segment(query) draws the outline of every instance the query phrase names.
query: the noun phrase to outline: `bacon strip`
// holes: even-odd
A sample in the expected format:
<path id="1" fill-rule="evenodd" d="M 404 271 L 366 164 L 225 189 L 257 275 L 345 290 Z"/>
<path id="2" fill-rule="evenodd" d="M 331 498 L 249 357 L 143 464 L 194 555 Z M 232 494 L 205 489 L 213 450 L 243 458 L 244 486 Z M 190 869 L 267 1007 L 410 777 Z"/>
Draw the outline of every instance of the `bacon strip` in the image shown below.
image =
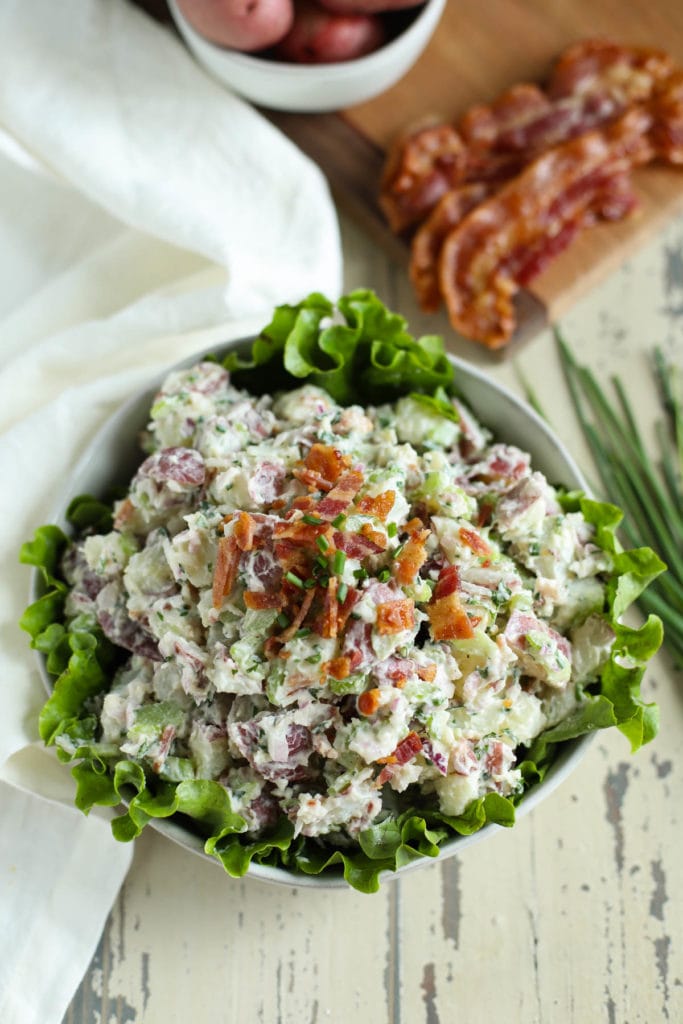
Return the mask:
<path id="1" fill-rule="evenodd" d="M 377 604 L 377 630 L 380 635 L 394 634 L 413 627 L 415 623 L 414 608 L 414 602 L 410 599 L 401 599 Z"/>
<path id="2" fill-rule="evenodd" d="M 356 504 L 358 511 L 364 514 L 370 515 L 384 521 L 394 505 L 396 496 L 396 492 L 392 490 L 387 490 L 375 496 L 363 496 Z"/>
<path id="3" fill-rule="evenodd" d="M 285 643 L 293 638 L 296 633 L 302 626 L 310 609 L 316 594 L 315 588 L 311 588 L 310 590 L 306 591 L 301 604 L 293 619 L 290 623 L 275 639 L 283 643 Z"/>
<path id="4" fill-rule="evenodd" d="M 494 196 L 477 207 L 448 237 L 442 248 L 439 269 L 440 285 L 452 324 L 456 330 L 493 348 L 499 348 L 509 341 L 515 326 L 513 299 L 520 286 L 521 253 L 532 253 L 537 261 L 545 242 L 584 224 L 595 212 L 596 199 L 602 200 L 608 182 L 652 157 L 652 148 L 647 134 L 652 122 L 651 116 L 641 108 L 634 108 L 608 128 L 587 133 L 537 158 L 515 179 Z"/>
<path id="5" fill-rule="evenodd" d="M 380 204 L 392 229 L 399 233 L 422 219 L 447 191 L 459 184 L 462 179 L 466 163 L 466 148 L 460 135 L 451 124 L 437 124 L 422 127 L 398 139 L 390 149 L 383 177 L 380 196 Z"/>
<path id="6" fill-rule="evenodd" d="M 474 634 L 474 630 L 465 610 L 457 594 L 454 592 L 446 596 L 431 601 L 427 608 L 433 638 L 438 641 L 471 638 Z"/>
<path id="7" fill-rule="evenodd" d="M 331 576 L 326 589 L 323 610 L 323 619 L 322 636 L 326 638 L 336 638 L 338 634 L 338 617 L 339 605 L 337 599 L 338 580 L 336 576 Z"/>
<path id="8" fill-rule="evenodd" d="M 233 532 L 237 544 L 240 550 L 247 552 L 253 549 L 254 543 L 255 521 L 246 511 L 240 511 Z"/>
<path id="9" fill-rule="evenodd" d="M 245 591 L 244 595 L 244 599 L 246 607 L 253 610 L 278 609 L 282 607 L 284 599 L 282 594 L 278 592 L 254 591 Z"/>

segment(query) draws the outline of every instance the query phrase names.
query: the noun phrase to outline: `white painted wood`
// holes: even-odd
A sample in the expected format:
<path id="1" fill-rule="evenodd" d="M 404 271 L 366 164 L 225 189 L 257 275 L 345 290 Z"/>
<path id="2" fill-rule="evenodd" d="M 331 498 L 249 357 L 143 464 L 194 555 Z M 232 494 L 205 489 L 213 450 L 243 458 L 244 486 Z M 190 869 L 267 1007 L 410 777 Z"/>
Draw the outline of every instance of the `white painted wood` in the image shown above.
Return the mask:
<path id="1" fill-rule="evenodd" d="M 648 674 L 644 693 L 661 704 L 662 728 L 657 740 L 632 758 L 626 740 L 617 732 L 599 735 L 578 770 L 554 795 L 510 830 L 465 851 L 460 858 L 428 866 L 368 897 L 354 893 L 281 890 L 248 880 L 236 881 L 149 831 L 138 840 L 133 867 L 112 914 L 93 964 L 67 1015 L 67 1024 L 184 1024 L 188 1021 L 291 1024 L 486 1024 L 497 1019 L 522 1024 L 651 1024 L 683 1021 L 683 800 L 683 676 L 660 654 Z M 641 413 L 645 433 L 650 435 L 656 410 L 655 393 L 646 369 L 646 351 L 657 341 L 671 357 L 683 364 L 683 220 L 677 220 L 647 248 L 571 311 L 562 324 L 578 356 L 604 378 L 618 368 Z M 391 265 L 354 225 L 343 221 L 348 286 L 370 286 L 409 318 L 415 331 L 447 332 L 445 320 L 418 314 L 403 270 Z M 516 361 L 538 393 L 552 421 L 587 470 L 589 457 L 577 431 L 549 333 L 526 345 Z M 491 362 L 488 354 L 461 341 L 452 350 L 490 368 L 493 376 L 520 391 L 514 362 Z"/>

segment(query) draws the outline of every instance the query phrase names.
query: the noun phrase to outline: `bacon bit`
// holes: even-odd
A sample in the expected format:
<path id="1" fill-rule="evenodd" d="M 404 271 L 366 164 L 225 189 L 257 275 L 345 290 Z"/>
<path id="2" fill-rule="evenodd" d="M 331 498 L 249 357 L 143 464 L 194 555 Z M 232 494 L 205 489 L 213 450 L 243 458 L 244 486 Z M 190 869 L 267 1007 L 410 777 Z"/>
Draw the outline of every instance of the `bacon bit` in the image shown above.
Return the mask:
<path id="1" fill-rule="evenodd" d="M 308 573 L 309 564 L 305 548 L 294 542 L 289 540 L 282 540 L 276 542 L 274 546 L 274 553 L 280 564 L 283 572 L 283 575 L 290 571 L 295 573 L 303 579 L 307 577 Z"/>
<path id="2" fill-rule="evenodd" d="M 401 532 L 409 535 L 410 536 L 424 529 L 424 523 L 422 519 L 418 517 L 414 517 L 406 523 Z"/>
<path id="3" fill-rule="evenodd" d="M 474 636 L 474 630 L 467 614 L 456 592 L 431 601 L 427 607 L 433 638 L 437 640 L 466 639 Z"/>
<path id="4" fill-rule="evenodd" d="M 344 513 L 355 497 L 362 486 L 364 478 L 360 471 L 350 470 L 343 473 L 337 484 L 319 503 L 316 510 L 320 518 L 330 521 L 334 520 L 338 515 Z"/>
<path id="5" fill-rule="evenodd" d="M 431 682 L 435 679 L 437 672 L 437 667 L 436 663 L 430 663 L 429 665 L 423 666 L 419 666 L 417 670 L 418 677 L 424 681 Z"/>
<path id="6" fill-rule="evenodd" d="M 355 533 L 343 533 L 339 531 L 335 531 L 332 538 L 335 548 L 344 551 L 350 558 L 362 558 L 368 555 L 380 553 L 385 550 L 386 544 L 382 535 L 383 546 L 381 547 L 368 538 Z"/>
<path id="7" fill-rule="evenodd" d="M 283 597 L 281 593 L 271 593 L 263 591 L 245 591 L 244 596 L 245 605 L 250 609 L 256 610 L 273 609 L 280 609 L 283 604 Z"/>
<path id="8" fill-rule="evenodd" d="M 394 687 L 402 689 L 406 686 L 407 682 L 407 677 L 402 675 L 397 677 L 396 679 L 392 680 Z"/>
<path id="9" fill-rule="evenodd" d="M 357 699 L 357 707 L 359 712 L 365 716 L 370 716 L 376 712 L 380 704 L 381 692 L 377 687 L 360 694 Z"/>
<path id="10" fill-rule="evenodd" d="M 388 765 L 394 765 L 398 763 L 396 756 L 393 754 L 385 757 L 377 758 L 376 761 L 377 764 Z M 390 775 L 387 777 L 391 777 Z"/>
<path id="11" fill-rule="evenodd" d="M 397 763 L 402 765 L 413 759 L 422 748 L 422 741 L 415 731 L 411 731 L 397 746 L 394 753 Z"/>
<path id="12" fill-rule="evenodd" d="M 488 558 L 492 555 L 492 550 L 490 546 L 480 535 L 473 531 L 462 526 L 458 531 L 461 542 L 475 553 L 480 556 Z"/>
<path id="13" fill-rule="evenodd" d="M 395 557 L 393 567 L 393 575 L 400 584 L 407 585 L 414 581 L 421 567 L 427 559 L 425 542 L 431 531 L 426 530 L 415 531 L 404 545 L 399 555 Z"/>
<path id="14" fill-rule="evenodd" d="M 280 641 L 287 642 L 294 637 L 296 633 L 301 627 L 309 611 L 314 599 L 317 588 L 312 588 L 307 591 L 299 608 L 289 626 L 279 634 Z"/>
<path id="15" fill-rule="evenodd" d="M 394 601 L 377 604 L 377 629 L 380 635 L 394 634 L 413 627 L 415 622 L 414 609 L 414 602 L 410 599 L 402 599 Z"/>
<path id="16" fill-rule="evenodd" d="M 375 781 L 374 785 L 377 789 L 381 787 L 392 778 L 395 773 L 395 766 L 396 762 L 389 759 L 386 759 L 390 762 L 384 767 Z"/>
<path id="17" fill-rule="evenodd" d="M 375 496 L 364 496 L 358 501 L 356 506 L 361 513 L 373 516 L 384 521 L 394 505 L 396 494 L 395 490 L 387 490 Z"/>
<path id="18" fill-rule="evenodd" d="M 456 565 L 447 565 L 440 572 L 432 597 L 433 601 L 446 597 L 460 589 L 461 585 L 459 570 Z"/>
<path id="19" fill-rule="evenodd" d="M 255 524 L 253 519 L 246 511 L 240 511 L 233 533 L 238 547 L 243 551 L 247 552 L 252 550 L 254 541 L 254 532 Z"/>
<path id="20" fill-rule="evenodd" d="M 346 678 L 350 675 L 351 669 L 351 662 L 348 656 L 343 655 L 324 663 L 322 667 L 323 673 L 330 675 L 337 680 L 341 680 Z"/>
<path id="21" fill-rule="evenodd" d="M 386 548 L 386 540 L 385 535 L 378 531 L 375 531 L 369 523 L 366 523 L 361 526 L 360 535 L 383 552 Z"/>
<path id="22" fill-rule="evenodd" d="M 494 503 L 485 500 L 480 503 L 477 519 L 477 526 L 481 528 L 489 524 L 493 515 L 494 507 Z"/>
<path id="23" fill-rule="evenodd" d="M 236 578 L 239 565 L 240 554 L 235 537 L 231 536 L 219 538 L 216 562 L 214 570 L 212 593 L 213 606 L 216 610 L 221 608 L 224 596 L 228 595 L 232 591 Z"/>
<path id="24" fill-rule="evenodd" d="M 304 461 L 305 470 L 295 470 L 294 475 L 315 489 L 328 491 L 336 484 L 344 470 L 349 468 L 351 461 L 350 457 L 344 454 L 338 449 L 328 445 L 314 443 L 309 451 Z"/>
<path id="25" fill-rule="evenodd" d="M 298 545 L 309 546 L 315 543 L 318 536 L 325 533 L 331 536 L 331 529 L 327 521 L 319 524 L 307 523 L 302 520 L 283 520 L 275 524 L 273 531 L 273 537 L 277 540 L 286 540 L 291 541 Z"/>
<path id="26" fill-rule="evenodd" d="M 338 585 L 338 578 L 335 576 L 331 576 L 326 589 L 323 610 L 322 636 L 325 638 L 335 638 L 338 636 L 339 626 L 338 614 L 339 610 L 339 604 L 336 598 Z"/>
<path id="27" fill-rule="evenodd" d="M 310 495 L 302 495 L 295 498 L 292 502 L 291 507 L 287 515 L 287 517 L 291 516 L 293 510 L 300 510 L 304 512 L 312 511 L 316 505 L 316 500 Z"/>
<path id="28" fill-rule="evenodd" d="M 273 511 L 278 511 L 284 508 L 287 504 L 287 499 L 279 498 L 272 502 L 269 508 Z"/>

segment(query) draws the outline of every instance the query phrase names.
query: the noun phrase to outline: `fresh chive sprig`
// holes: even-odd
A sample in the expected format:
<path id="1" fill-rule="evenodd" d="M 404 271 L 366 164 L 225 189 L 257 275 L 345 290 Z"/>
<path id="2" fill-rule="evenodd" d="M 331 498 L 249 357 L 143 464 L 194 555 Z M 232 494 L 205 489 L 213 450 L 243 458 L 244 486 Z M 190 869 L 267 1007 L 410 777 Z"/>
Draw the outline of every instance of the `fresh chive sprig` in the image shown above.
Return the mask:
<path id="1" fill-rule="evenodd" d="M 665 629 L 664 641 L 679 667 L 683 667 L 683 373 L 680 367 L 669 365 L 660 349 L 653 349 L 652 367 L 659 390 L 664 419 L 656 425 L 657 459 L 651 458 L 644 442 L 633 405 L 619 376 L 610 378 L 615 397 L 607 394 L 590 369 L 578 363 L 560 331 L 556 329 L 555 334 L 565 377 L 576 415 L 590 449 L 605 497 L 621 507 L 626 515 L 620 529 L 631 547 L 652 547 L 668 565 L 668 571 L 654 581 L 638 600 L 643 611 L 655 613 L 662 619 Z"/>

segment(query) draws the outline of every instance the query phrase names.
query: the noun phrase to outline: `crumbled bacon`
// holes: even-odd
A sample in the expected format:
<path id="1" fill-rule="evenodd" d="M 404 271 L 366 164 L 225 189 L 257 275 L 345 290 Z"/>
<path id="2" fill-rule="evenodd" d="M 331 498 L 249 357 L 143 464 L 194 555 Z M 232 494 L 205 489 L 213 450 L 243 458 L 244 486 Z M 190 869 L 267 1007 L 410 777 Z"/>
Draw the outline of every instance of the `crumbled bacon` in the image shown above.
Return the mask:
<path id="1" fill-rule="evenodd" d="M 335 658 L 330 661 L 323 664 L 322 668 L 324 673 L 329 675 L 338 680 L 346 679 L 350 674 L 351 668 L 350 657 L 342 655 Z"/>
<path id="2" fill-rule="evenodd" d="M 340 450 L 329 445 L 314 443 L 306 456 L 303 467 L 296 467 L 293 471 L 294 475 L 313 490 L 320 490 L 329 491 L 339 479 L 343 471 L 349 467 L 350 459 L 348 455 L 344 455 Z"/>
<path id="3" fill-rule="evenodd" d="M 353 470 L 347 470 L 341 476 L 338 482 L 319 503 L 316 508 L 316 512 L 321 519 L 332 521 L 347 510 L 363 484 L 363 476 L 361 472 Z"/>
<path id="4" fill-rule="evenodd" d="M 427 608 L 433 638 L 438 641 L 446 640 L 471 638 L 474 634 L 473 627 L 456 591 L 445 596 L 433 597 Z"/>
<path id="5" fill-rule="evenodd" d="M 423 666 L 419 666 L 417 672 L 419 678 L 427 682 L 433 682 L 437 673 L 437 667 L 435 663 L 430 663 L 429 665 Z"/>
<path id="6" fill-rule="evenodd" d="M 381 692 L 377 687 L 366 691 L 360 694 L 357 699 L 357 706 L 358 710 L 362 715 L 367 716 L 374 714 L 380 705 L 381 697 Z"/>
<path id="7" fill-rule="evenodd" d="M 246 511 L 240 511 L 233 531 L 237 545 L 241 551 L 249 552 L 253 547 L 254 543 L 255 521 Z"/>
<path id="8" fill-rule="evenodd" d="M 335 548 L 342 551 L 350 557 L 361 559 L 369 555 L 381 553 L 386 548 L 386 543 L 382 535 L 382 546 L 376 543 L 366 536 L 360 534 L 350 533 L 343 533 L 339 531 L 335 531 L 332 538 Z"/>
<path id="9" fill-rule="evenodd" d="M 387 765 L 404 765 L 414 758 L 422 749 L 423 745 L 422 741 L 416 732 L 411 731 L 399 743 L 392 754 L 386 757 L 378 758 L 376 763 Z"/>
<path id="10" fill-rule="evenodd" d="M 488 558 L 492 555 L 492 550 L 489 544 L 475 531 L 464 527 L 460 527 L 458 532 L 461 542 L 476 554 L 481 557 Z"/>
<path id="11" fill-rule="evenodd" d="M 427 556 L 425 542 L 431 532 L 427 529 L 414 532 L 404 544 L 399 554 L 395 555 L 393 570 L 394 577 L 401 585 L 408 585 L 414 582 L 420 569 L 426 560 Z"/>
<path id="12" fill-rule="evenodd" d="M 358 511 L 364 514 L 370 515 L 384 521 L 394 505 L 396 494 L 395 490 L 387 490 L 375 496 L 363 496 L 356 504 Z"/>
<path id="13" fill-rule="evenodd" d="M 316 593 L 316 589 L 312 588 L 306 592 L 300 605 L 289 625 L 279 634 L 278 639 L 282 642 L 286 642 L 292 639 L 297 632 L 302 626 L 314 600 Z"/>
<path id="14" fill-rule="evenodd" d="M 282 594 L 278 592 L 252 591 L 247 590 L 244 594 L 244 600 L 247 608 L 254 610 L 281 609 L 283 603 L 283 598 Z"/>
<path id="15" fill-rule="evenodd" d="M 415 623 L 414 602 L 409 598 L 377 604 L 377 630 L 380 635 L 392 634 L 413 628 Z"/>
<path id="16" fill-rule="evenodd" d="M 364 523 L 361 528 L 360 535 L 377 549 L 380 551 L 386 550 L 386 539 L 384 534 L 373 529 L 370 523 Z"/>
<path id="17" fill-rule="evenodd" d="M 216 562 L 214 570 L 212 590 L 213 608 L 220 609 L 224 596 L 229 595 L 234 586 L 239 565 L 240 553 L 235 537 L 231 536 L 219 538 Z"/>
<path id="18" fill-rule="evenodd" d="M 434 600 L 446 597 L 460 589 L 461 583 L 459 570 L 457 565 L 447 565 L 440 571 L 436 586 L 432 596 Z"/>
<path id="19" fill-rule="evenodd" d="M 338 634 L 338 620 L 339 604 L 337 600 L 337 595 L 338 581 L 336 576 L 331 576 L 326 589 L 323 610 L 323 617 L 322 636 L 326 638 L 336 638 Z"/>

